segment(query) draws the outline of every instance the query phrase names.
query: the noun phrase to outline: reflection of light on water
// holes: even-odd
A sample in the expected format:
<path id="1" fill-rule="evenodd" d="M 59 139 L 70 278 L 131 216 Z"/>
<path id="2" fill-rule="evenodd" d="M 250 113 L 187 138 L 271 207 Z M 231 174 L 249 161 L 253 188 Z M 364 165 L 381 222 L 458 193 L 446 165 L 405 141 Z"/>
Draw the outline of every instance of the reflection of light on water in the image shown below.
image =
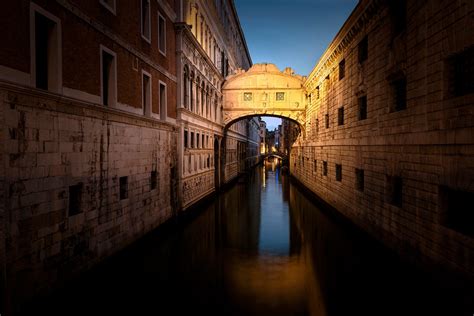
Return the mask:
<path id="1" fill-rule="evenodd" d="M 262 187 L 266 187 L 266 182 L 265 171 L 266 173 L 265 163 L 263 164 L 262 173 Z"/>

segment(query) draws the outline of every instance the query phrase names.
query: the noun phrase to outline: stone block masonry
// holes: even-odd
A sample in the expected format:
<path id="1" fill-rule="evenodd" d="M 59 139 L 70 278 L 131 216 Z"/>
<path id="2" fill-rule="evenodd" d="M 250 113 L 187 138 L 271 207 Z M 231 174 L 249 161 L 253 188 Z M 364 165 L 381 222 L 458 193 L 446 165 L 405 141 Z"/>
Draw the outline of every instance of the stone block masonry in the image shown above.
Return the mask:
<path id="1" fill-rule="evenodd" d="M 0 250 L 6 283 L 13 306 L 20 306 L 23 300 L 69 279 L 77 272 L 85 269 L 141 237 L 174 215 L 176 211 L 172 202 L 176 194 L 171 173 L 177 161 L 177 132 L 175 126 L 140 116 L 81 102 L 50 94 L 1 83 L 0 90 L 1 182 L 0 198 L 2 203 L 0 232 L 3 240 Z"/>
<path id="2" fill-rule="evenodd" d="M 292 148 L 290 163 L 291 173 L 313 192 L 360 226 L 402 254 L 412 256 L 414 260 L 439 264 L 470 276 L 474 276 L 474 220 L 472 205 L 474 198 L 474 97 L 472 68 L 474 40 L 471 24 L 474 7 L 471 2 L 433 1 L 360 1 L 356 8 L 305 82 L 310 101 L 307 108 L 306 139 L 300 138 Z"/>

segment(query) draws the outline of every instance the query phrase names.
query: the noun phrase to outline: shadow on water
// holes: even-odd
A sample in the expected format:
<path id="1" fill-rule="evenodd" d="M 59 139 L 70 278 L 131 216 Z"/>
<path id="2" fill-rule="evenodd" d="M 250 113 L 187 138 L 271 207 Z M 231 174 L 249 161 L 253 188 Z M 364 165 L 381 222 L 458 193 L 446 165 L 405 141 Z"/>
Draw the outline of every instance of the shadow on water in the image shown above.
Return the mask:
<path id="1" fill-rule="evenodd" d="M 441 283 L 439 275 L 435 276 L 404 263 L 390 251 L 345 221 L 318 207 L 280 172 L 275 163 L 268 163 L 249 174 L 245 183 L 239 183 L 212 201 L 189 222 L 166 229 L 160 229 L 108 260 L 62 290 L 25 307 L 24 315 L 182 315 L 193 313 L 208 315 L 456 315 L 472 315 L 473 285 L 464 283 L 462 279 Z"/>

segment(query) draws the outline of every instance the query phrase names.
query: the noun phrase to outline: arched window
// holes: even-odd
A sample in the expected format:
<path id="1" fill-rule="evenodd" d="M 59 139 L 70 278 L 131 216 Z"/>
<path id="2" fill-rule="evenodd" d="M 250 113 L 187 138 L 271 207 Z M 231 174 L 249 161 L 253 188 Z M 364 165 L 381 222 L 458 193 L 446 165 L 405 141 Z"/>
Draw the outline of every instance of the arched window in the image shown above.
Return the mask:
<path id="1" fill-rule="evenodd" d="M 204 81 L 203 81 L 201 89 L 201 106 L 200 111 L 201 109 L 201 115 L 205 116 L 204 115 L 205 103 L 205 88 Z"/>
<path id="2" fill-rule="evenodd" d="M 188 109 L 189 105 L 189 71 L 187 66 L 184 67 L 183 76 L 183 102 L 184 108 Z"/>
<path id="3" fill-rule="evenodd" d="M 200 107 L 200 79 L 201 78 L 197 77 L 196 84 L 196 92 L 195 97 L 196 103 L 196 107 L 194 112 L 199 113 Z"/>
<path id="4" fill-rule="evenodd" d="M 195 102 L 193 90 L 194 82 L 194 72 L 191 72 L 189 83 L 190 99 L 190 111 L 192 111 L 194 110 L 194 106 Z"/>

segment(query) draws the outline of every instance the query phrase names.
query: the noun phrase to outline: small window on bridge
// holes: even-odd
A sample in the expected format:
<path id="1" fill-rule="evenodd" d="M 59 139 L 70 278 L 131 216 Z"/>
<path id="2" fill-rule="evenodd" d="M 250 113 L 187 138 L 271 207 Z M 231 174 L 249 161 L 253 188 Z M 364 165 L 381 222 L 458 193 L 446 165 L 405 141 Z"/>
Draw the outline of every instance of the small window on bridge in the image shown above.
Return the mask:
<path id="1" fill-rule="evenodd" d="M 128 177 L 126 176 L 122 176 L 124 177 L 120 177 L 119 182 L 119 187 L 120 193 L 119 191 L 120 199 L 121 200 L 123 200 L 128 198 Z"/>
<path id="2" fill-rule="evenodd" d="M 252 101 L 253 97 L 253 94 L 251 92 L 247 92 L 245 93 L 244 94 L 244 101 Z"/>
<path id="3" fill-rule="evenodd" d="M 327 176 L 328 172 L 328 168 L 327 161 L 323 161 L 322 170 L 322 172 L 323 176 Z"/>
<path id="4" fill-rule="evenodd" d="M 74 185 L 69 187 L 69 200 L 68 215 L 71 216 L 76 215 L 82 212 L 81 205 L 83 184 L 81 183 Z"/>
<path id="5" fill-rule="evenodd" d="M 342 165 L 340 164 L 335 164 L 336 172 L 336 181 L 342 181 Z"/>
<path id="6" fill-rule="evenodd" d="M 279 101 L 284 101 L 285 99 L 285 93 L 283 92 L 276 92 L 276 100 Z"/>

